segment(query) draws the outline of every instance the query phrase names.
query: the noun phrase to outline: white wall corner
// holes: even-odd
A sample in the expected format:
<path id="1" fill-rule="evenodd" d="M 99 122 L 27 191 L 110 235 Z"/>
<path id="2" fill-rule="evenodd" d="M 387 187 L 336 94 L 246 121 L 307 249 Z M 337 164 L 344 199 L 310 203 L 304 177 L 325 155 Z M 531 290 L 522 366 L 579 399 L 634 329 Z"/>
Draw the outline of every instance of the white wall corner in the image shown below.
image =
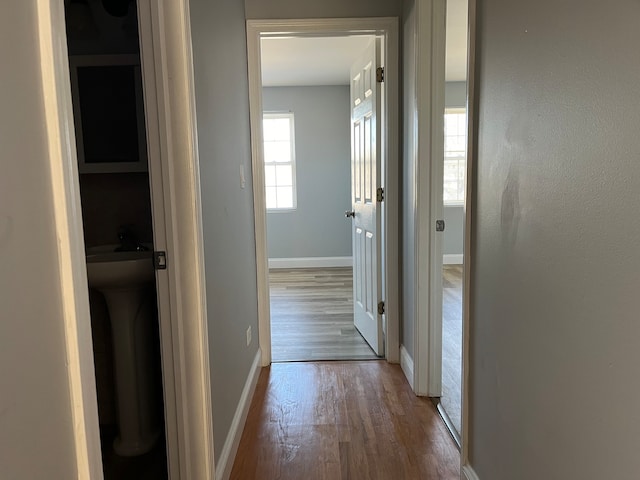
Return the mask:
<path id="1" fill-rule="evenodd" d="M 462 466 L 462 476 L 461 474 L 462 480 L 479 480 L 478 476 L 473 469 L 469 464 L 467 464 Z"/>
<path id="2" fill-rule="evenodd" d="M 312 257 L 290 258 L 268 258 L 269 269 L 305 268 L 320 268 L 343 267 L 351 267 L 353 264 L 353 259 L 350 255 L 343 257 Z"/>
<path id="3" fill-rule="evenodd" d="M 443 257 L 443 264 L 454 264 L 459 265 L 463 264 L 464 260 L 464 255 L 462 254 L 444 254 Z"/>
<path id="4" fill-rule="evenodd" d="M 414 363 L 412 358 L 404 346 L 405 345 L 401 345 L 400 350 L 400 360 L 401 368 L 411 388 L 415 391 L 414 386 Z"/>
<path id="5" fill-rule="evenodd" d="M 216 465 L 216 471 L 215 480 L 227 480 L 229 479 L 243 431 L 261 368 L 261 351 L 258 349 L 244 387 L 228 434 L 219 459 Z"/>

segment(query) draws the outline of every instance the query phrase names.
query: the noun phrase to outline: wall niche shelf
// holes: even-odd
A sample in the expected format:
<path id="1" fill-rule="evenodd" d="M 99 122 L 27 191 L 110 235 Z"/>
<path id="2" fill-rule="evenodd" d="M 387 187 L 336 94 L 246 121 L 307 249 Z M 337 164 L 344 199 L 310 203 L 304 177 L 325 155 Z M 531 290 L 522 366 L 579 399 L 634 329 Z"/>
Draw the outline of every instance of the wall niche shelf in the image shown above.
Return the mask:
<path id="1" fill-rule="evenodd" d="M 70 64 L 71 86 L 79 170 L 80 173 L 105 173 L 146 172 L 148 168 L 141 68 L 139 54 L 119 54 L 117 55 L 73 55 L 69 56 Z"/>

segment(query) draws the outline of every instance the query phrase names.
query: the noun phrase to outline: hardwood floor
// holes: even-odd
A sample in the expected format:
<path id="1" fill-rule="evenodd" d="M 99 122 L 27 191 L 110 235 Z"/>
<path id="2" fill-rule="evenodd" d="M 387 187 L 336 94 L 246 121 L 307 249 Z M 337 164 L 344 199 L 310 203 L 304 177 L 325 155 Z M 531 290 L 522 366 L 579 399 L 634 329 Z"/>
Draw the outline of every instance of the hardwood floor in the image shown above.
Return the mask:
<path id="1" fill-rule="evenodd" d="M 360 362 L 283 363 L 264 368 L 261 372 L 230 478 L 238 480 L 348 480 L 451 480 L 460 478 L 458 451 L 430 399 L 414 396 L 399 366 L 380 361 Z"/>
<path id="2" fill-rule="evenodd" d="M 442 370 L 442 395 L 440 402 L 452 423 L 458 433 L 461 431 L 461 385 L 462 379 L 461 375 L 462 361 L 462 277 L 463 271 L 461 265 L 443 265 L 443 347 Z"/>
<path id="3" fill-rule="evenodd" d="M 361 360 L 378 358 L 353 325 L 353 305 L 352 268 L 279 269 L 271 270 L 269 276 L 270 286 L 272 362 L 331 360 Z"/>

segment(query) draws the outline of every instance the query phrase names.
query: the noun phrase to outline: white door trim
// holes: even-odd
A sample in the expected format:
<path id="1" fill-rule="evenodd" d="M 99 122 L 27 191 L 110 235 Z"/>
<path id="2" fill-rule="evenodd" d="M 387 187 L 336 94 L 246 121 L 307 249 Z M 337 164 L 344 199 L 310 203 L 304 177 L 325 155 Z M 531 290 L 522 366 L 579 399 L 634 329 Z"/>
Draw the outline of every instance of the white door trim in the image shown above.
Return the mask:
<path id="1" fill-rule="evenodd" d="M 187 0 L 140 1 L 141 25 L 147 42 L 143 61 L 147 68 L 146 82 L 155 87 L 156 105 L 147 98 L 147 110 L 157 106 L 159 144 L 155 144 L 160 160 L 161 170 L 153 161 L 150 165 L 155 208 L 157 199 L 162 198 L 169 268 L 164 273 L 169 290 L 170 321 L 162 321 L 161 328 L 164 381 L 172 383 L 165 390 L 166 414 L 176 416 L 167 420 L 168 441 L 171 478 L 214 478 L 213 430 L 204 273 L 202 228 L 189 13 Z M 91 336 L 78 174 L 66 44 L 63 2 L 38 1 L 37 6 L 42 64 L 42 77 L 46 111 L 60 268 L 61 300 L 65 315 L 66 343 L 78 478 L 102 479 L 102 469 Z M 161 228 L 154 240 L 158 241 L 163 233 Z M 149 66 L 156 76 L 151 80 Z M 157 197 L 155 187 L 163 189 Z"/>
<path id="2" fill-rule="evenodd" d="M 437 397 L 441 395 L 442 329 L 442 233 L 435 231 L 435 221 L 442 218 L 442 175 L 444 151 L 445 34 L 446 0 L 416 0 L 416 89 L 418 116 L 418 156 L 415 179 L 416 205 L 415 253 L 416 263 L 416 276 L 414 284 L 415 311 L 414 364 L 414 392 L 418 395 Z"/>
<path id="3" fill-rule="evenodd" d="M 399 184 L 399 31 L 398 18 L 374 18 L 302 19 L 294 20 L 247 20 L 247 36 L 252 157 L 257 273 L 259 328 L 259 336 L 263 367 L 271 364 L 271 344 L 268 271 L 268 260 L 266 244 L 266 213 L 264 197 L 264 175 L 262 161 L 262 94 L 260 40 L 261 34 L 280 33 L 290 35 L 316 35 L 373 34 L 385 36 L 385 50 L 384 55 L 386 66 L 385 82 L 384 121 L 386 125 L 388 142 L 384 146 L 385 165 L 383 183 L 385 190 L 384 213 L 384 240 L 383 261 L 386 319 L 386 354 L 388 362 L 395 363 L 400 362 L 399 315 L 399 207 L 400 197 L 398 189 Z"/>
<path id="4" fill-rule="evenodd" d="M 463 280 L 463 341 L 462 364 L 462 421 L 461 444 L 461 463 L 463 471 L 467 472 L 467 477 L 471 480 L 475 474 L 471 468 L 469 455 L 470 447 L 470 427 L 469 423 L 470 411 L 470 371 L 471 367 L 470 350 L 470 331 L 472 322 L 471 307 L 473 295 L 473 239 L 476 165 L 477 151 L 478 113 L 476 90 L 476 33 L 477 23 L 476 10 L 477 0 L 468 0 L 468 34 L 467 95 L 467 163 L 465 193 L 464 273 Z"/>
<path id="5" fill-rule="evenodd" d="M 48 142 L 49 163 L 51 172 L 54 215 L 57 243 L 60 278 L 60 298 L 64 316 L 68 380 L 73 426 L 77 478 L 101 479 L 103 475 L 91 330 L 84 242 L 73 115 L 71 105 L 71 91 L 66 42 L 64 9 L 63 2 L 52 2 L 48 0 L 38 0 L 37 7 L 42 84 Z"/>

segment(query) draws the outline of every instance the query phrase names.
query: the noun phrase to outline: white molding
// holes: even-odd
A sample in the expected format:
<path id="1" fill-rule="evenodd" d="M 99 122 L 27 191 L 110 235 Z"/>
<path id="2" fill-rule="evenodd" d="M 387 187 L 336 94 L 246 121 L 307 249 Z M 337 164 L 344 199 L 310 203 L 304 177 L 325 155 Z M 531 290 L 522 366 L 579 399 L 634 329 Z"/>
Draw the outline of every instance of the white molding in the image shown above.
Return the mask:
<path id="1" fill-rule="evenodd" d="M 351 267 L 353 264 L 353 259 L 350 255 L 349 257 L 310 257 L 288 258 L 268 258 L 269 269 L 309 268 L 320 268 L 343 267 Z"/>
<path id="2" fill-rule="evenodd" d="M 468 122 L 467 129 L 467 161 L 465 201 L 465 217 L 464 240 L 465 266 L 463 274 L 463 341 L 462 364 L 462 406 L 461 459 L 463 465 L 467 465 L 469 460 L 470 422 L 470 328 L 472 321 L 471 312 L 473 261 L 473 229 L 474 213 L 473 202 L 475 198 L 475 187 L 474 183 L 477 146 L 476 130 L 477 126 L 476 83 L 476 8 L 477 0 L 468 0 L 468 48 L 467 115 Z"/>
<path id="3" fill-rule="evenodd" d="M 179 456 L 179 478 L 213 478 L 215 473 L 209 347 L 204 266 L 204 246 L 202 230 L 202 208 L 200 186 L 190 21 L 188 0 L 149 1 L 156 82 L 160 138 L 161 176 L 164 192 L 167 227 L 168 269 L 172 305 L 171 334 L 176 401 Z M 169 469 L 173 472 L 175 467 L 170 464 Z"/>
<path id="4" fill-rule="evenodd" d="M 446 9 L 445 0 L 417 0 L 416 5 L 416 90 L 418 133 L 417 147 L 416 187 L 416 226 L 414 243 L 415 249 L 416 275 L 414 289 L 415 306 L 414 371 L 415 394 L 436 397 L 441 396 L 442 330 L 442 233 L 434 231 L 435 220 L 442 217 L 443 208 L 442 193 L 442 176 L 444 148 L 444 136 L 442 116 L 444 111 L 445 79 L 444 75 L 445 55 L 445 25 Z"/>
<path id="5" fill-rule="evenodd" d="M 384 77 L 386 92 L 384 110 L 389 139 L 385 144 L 386 165 L 384 182 L 385 190 L 384 214 L 385 218 L 385 234 L 384 274 L 386 317 L 386 355 L 389 362 L 397 364 L 400 360 L 400 302 L 399 229 L 400 195 L 398 189 L 400 175 L 399 170 L 399 127 L 400 81 L 399 59 L 400 51 L 398 18 L 386 17 L 371 18 L 342 18 L 275 20 L 247 20 L 247 38 L 253 181 L 258 298 L 259 336 L 262 353 L 262 365 L 269 365 L 271 361 L 269 296 L 268 285 L 268 259 L 266 245 L 266 217 L 264 201 L 264 175 L 262 161 L 262 96 L 260 50 L 260 34 L 286 34 L 290 36 L 316 34 L 322 36 L 334 34 L 368 34 L 385 35 L 385 60 L 388 74 Z"/>
<path id="6" fill-rule="evenodd" d="M 403 344 L 400 348 L 400 362 L 401 368 L 409 384 L 413 391 L 414 385 L 414 364 L 413 360 Z"/>
<path id="7" fill-rule="evenodd" d="M 230 476 L 250 407 L 261 368 L 261 353 L 259 349 L 256 354 L 244 387 L 226 439 L 219 459 L 216 480 L 228 480 Z"/>
<path id="8" fill-rule="evenodd" d="M 470 465 L 467 464 L 462 466 L 461 472 L 463 480 L 480 480 L 478 476 Z"/>
<path id="9" fill-rule="evenodd" d="M 460 265 L 464 263 L 464 255 L 462 254 L 444 254 L 443 257 L 443 262 L 441 263 L 448 265 Z"/>
<path id="10" fill-rule="evenodd" d="M 55 228 L 56 232 L 60 281 L 60 297 L 64 318 L 68 381 L 71 409 L 77 478 L 92 479 L 102 479 L 103 474 L 91 329 L 88 290 L 77 163 L 69 70 L 65 31 L 65 20 L 63 2 L 51 2 L 47 0 L 38 0 L 36 7 L 39 35 L 39 51 L 41 59 L 42 92 L 44 101 Z"/>

